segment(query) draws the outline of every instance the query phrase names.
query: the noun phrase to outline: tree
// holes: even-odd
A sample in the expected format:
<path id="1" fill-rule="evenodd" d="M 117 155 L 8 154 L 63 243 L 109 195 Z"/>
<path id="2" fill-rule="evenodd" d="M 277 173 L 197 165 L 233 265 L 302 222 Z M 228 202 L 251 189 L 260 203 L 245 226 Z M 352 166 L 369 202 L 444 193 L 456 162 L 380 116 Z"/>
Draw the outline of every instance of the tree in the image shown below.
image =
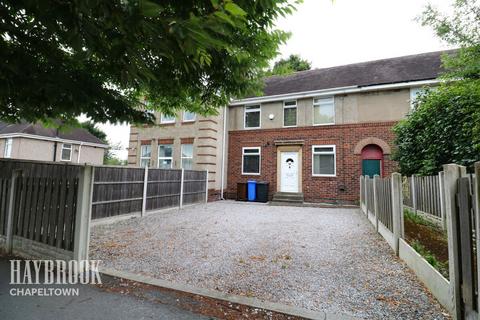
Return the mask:
<path id="1" fill-rule="evenodd" d="M 121 143 L 115 143 L 113 144 L 108 141 L 107 135 L 104 131 L 97 127 L 95 123 L 90 120 L 78 123 L 78 126 L 89 131 L 93 135 L 104 142 L 104 143 L 109 145 L 108 149 L 104 152 L 104 165 L 126 165 L 128 161 L 120 159 L 114 154 L 113 150 L 121 150 L 122 148 Z"/>
<path id="2" fill-rule="evenodd" d="M 301 58 L 300 55 L 292 54 L 286 59 L 281 59 L 275 63 L 273 68 L 267 72 L 267 75 L 287 75 L 293 73 L 293 72 L 309 70 L 311 69 L 311 63 L 306 60 Z"/>
<path id="3" fill-rule="evenodd" d="M 155 117 L 145 107 L 170 114 L 180 109 L 206 114 L 215 113 L 217 108 L 226 104 L 231 97 L 240 97 L 259 89 L 261 72 L 276 55 L 279 47 L 288 37 L 287 33 L 274 29 L 273 23 L 277 17 L 290 14 L 298 1 L 280 0 L 251 1 L 247 0 L 117 0 L 107 1 L 95 0 L 47 1 L 25 0 L 0 0 L 0 82 L 0 119 L 13 122 L 23 119 L 33 123 L 39 120 L 46 122 L 56 119 L 68 124 L 82 114 L 96 122 L 119 121 L 151 123 Z M 144 97 L 149 106 L 138 104 Z"/>
<path id="4" fill-rule="evenodd" d="M 79 127 L 80 127 L 87 130 L 88 131 L 93 135 L 104 142 L 104 143 L 108 143 L 107 135 L 103 130 L 99 129 L 93 121 L 89 120 L 82 122 L 79 123 Z"/>
<path id="5" fill-rule="evenodd" d="M 426 9 L 421 18 L 422 23 L 433 27 L 439 37 L 449 43 L 460 47 L 456 54 L 444 55 L 442 60 L 446 72 L 442 75 L 443 81 L 437 88 L 428 90 L 417 99 L 414 110 L 406 118 L 398 123 L 395 128 L 397 149 L 393 158 L 399 162 L 401 173 L 409 175 L 415 173 L 426 175 L 441 171 L 442 164 L 455 163 L 469 166 L 480 159 L 480 18 L 480 4 L 478 0 L 457 0 L 454 4 L 454 11 L 452 16 L 443 15 L 430 6 Z"/>

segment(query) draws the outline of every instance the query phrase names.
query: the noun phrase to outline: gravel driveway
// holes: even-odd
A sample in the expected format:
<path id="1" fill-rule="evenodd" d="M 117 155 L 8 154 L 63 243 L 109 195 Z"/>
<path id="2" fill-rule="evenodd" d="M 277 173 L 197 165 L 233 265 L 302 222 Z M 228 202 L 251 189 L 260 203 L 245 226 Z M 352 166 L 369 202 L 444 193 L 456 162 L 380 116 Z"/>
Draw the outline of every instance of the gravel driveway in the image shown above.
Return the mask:
<path id="1" fill-rule="evenodd" d="M 420 283 L 406 265 L 396 258 L 387 244 L 356 209 L 282 207 L 224 201 L 156 214 L 147 217 L 122 221 L 113 224 L 93 227 L 91 239 L 91 259 L 101 259 L 106 267 L 153 276 L 165 280 L 293 305 L 304 308 L 335 313 L 343 313 L 363 318 L 432 319 L 442 319 L 448 317 L 440 306 Z"/>

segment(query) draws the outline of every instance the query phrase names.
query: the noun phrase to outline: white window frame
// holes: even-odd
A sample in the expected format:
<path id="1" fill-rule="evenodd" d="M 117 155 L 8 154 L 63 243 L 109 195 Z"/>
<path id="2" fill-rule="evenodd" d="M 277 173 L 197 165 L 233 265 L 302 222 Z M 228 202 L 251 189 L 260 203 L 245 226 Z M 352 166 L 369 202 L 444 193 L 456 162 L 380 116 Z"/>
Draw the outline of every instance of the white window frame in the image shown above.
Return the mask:
<path id="1" fill-rule="evenodd" d="M 335 98 L 333 97 L 314 97 L 312 101 L 313 102 L 312 107 L 312 126 L 334 125 L 335 123 L 336 112 L 335 107 Z M 333 122 L 329 123 L 325 123 L 315 124 L 314 120 L 315 108 L 316 106 L 321 107 L 319 106 L 327 104 L 328 100 L 328 104 L 332 103 L 333 107 Z M 320 101 L 316 103 L 315 100 L 320 100 Z M 322 104 L 322 101 L 326 101 L 324 102 Z"/>
<path id="2" fill-rule="evenodd" d="M 160 164 L 161 160 L 170 160 L 170 169 L 174 168 L 173 167 L 173 146 L 174 148 L 173 144 L 159 144 L 158 147 L 157 153 L 159 156 L 160 152 L 160 147 L 163 146 L 170 146 L 172 149 L 172 153 L 171 157 L 164 157 L 158 156 L 158 159 L 157 168 L 160 168 Z"/>
<path id="3" fill-rule="evenodd" d="M 241 167 L 242 175 L 253 175 L 257 176 L 261 174 L 261 159 L 262 161 L 261 152 L 261 147 L 243 147 L 242 150 L 242 162 Z M 246 149 L 250 149 L 250 150 L 254 149 L 258 150 L 258 154 L 256 152 L 255 154 L 249 153 L 246 155 L 257 155 L 259 156 L 259 164 L 258 173 L 254 173 L 244 172 L 244 161 L 245 151 Z"/>
<path id="4" fill-rule="evenodd" d="M 72 157 L 73 149 L 73 145 L 68 143 L 62 143 L 62 146 L 60 155 L 61 161 L 65 161 L 67 162 L 71 161 Z M 70 156 L 69 159 L 64 159 L 63 156 L 63 151 L 64 149 L 68 150 L 69 148 L 70 152 Z M 67 145 L 71 147 L 67 148 L 66 147 Z"/>
<path id="5" fill-rule="evenodd" d="M 173 120 L 165 120 L 164 117 L 165 115 L 162 113 L 161 112 L 160 119 L 160 123 L 163 124 L 169 124 L 174 123 L 176 122 L 176 118 L 177 117 L 173 116 Z"/>
<path id="6" fill-rule="evenodd" d="M 4 154 L 4 158 L 11 158 L 12 149 L 13 143 L 13 138 L 7 138 L 5 139 Z"/>
<path id="7" fill-rule="evenodd" d="M 409 101 L 410 105 L 410 109 L 413 110 L 414 106 L 414 102 L 415 102 L 419 94 L 423 93 L 425 90 L 424 88 L 420 87 L 411 87 L 410 90 L 410 97 Z"/>
<path id="8" fill-rule="evenodd" d="M 183 111 L 182 117 L 182 121 L 185 122 L 195 122 L 196 120 L 196 113 L 187 111 Z M 185 119 L 185 115 L 187 112 L 190 113 L 194 114 L 194 118 L 189 120 Z"/>
<path id="9" fill-rule="evenodd" d="M 282 115 L 283 127 L 287 128 L 290 127 L 297 127 L 298 123 L 298 107 L 297 100 L 287 100 L 283 102 L 283 111 Z M 296 112 L 295 125 L 288 125 L 290 126 L 285 125 L 285 109 L 291 109 L 294 108 Z M 295 102 L 295 105 L 286 105 L 286 103 L 290 103 L 288 102 Z"/>
<path id="10" fill-rule="evenodd" d="M 336 172 L 337 174 L 336 167 L 336 145 L 312 145 L 312 156 L 311 161 L 312 161 L 311 165 L 312 169 L 312 176 L 317 177 L 336 177 Z M 314 156 L 317 155 L 330 155 L 333 154 L 334 158 L 334 174 L 315 174 L 314 169 Z M 333 152 L 314 152 L 315 148 L 328 148 L 326 147 L 330 148 L 333 147 Z"/>
<path id="11" fill-rule="evenodd" d="M 193 143 L 183 143 L 185 144 L 181 144 L 181 152 L 180 157 L 181 155 L 180 162 L 181 168 L 183 168 L 183 159 L 192 159 L 192 169 L 186 169 L 189 170 L 193 170 L 193 166 L 194 162 L 193 163 L 194 155 L 194 147 Z M 191 145 L 192 147 L 192 156 L 190 157 L 184 157 L 183 154 L 183 146 L 185 146 L 186 145 Z"/>
<path id="12" fill-rule="evenodd" d="M 151 154 L 152 150 L 151 147 L 151 143 L 150 145 L 146 144 L 142 145 L 140 145 L 140 160 L 139 165 L 142 166 L 142 160 L 148 159 L 149 160 L 148 167 L 151 167 Z M 142 148 L 145 146 L 150 146 L 150 157 L 143 157 L 142 154 Z"/>
<path id="13" fill-rule="evenodd" d="M 261 128 L 261 117 L 262 119 L 261 112 L 261 104 L 257 104 L 253 105 L 246 105 L 244 108 L 244 129 L 248 130 L 249 129 L 257 129 Z M 246 117 L 247 113 L 251 113 L 252 112 L 259 112 L 259 126 L 257 127 L 247 127 L 246 124 Z M 248 108 L 257 106 L 257 108 L 253 109 L 246 109 Z"/>

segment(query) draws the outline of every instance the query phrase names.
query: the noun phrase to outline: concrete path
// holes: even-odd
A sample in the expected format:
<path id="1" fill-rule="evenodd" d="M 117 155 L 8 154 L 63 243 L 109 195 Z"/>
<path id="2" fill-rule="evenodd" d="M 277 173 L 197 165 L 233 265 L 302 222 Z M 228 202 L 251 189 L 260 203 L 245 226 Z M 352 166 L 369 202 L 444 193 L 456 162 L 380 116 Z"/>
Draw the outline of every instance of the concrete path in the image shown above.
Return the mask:
<path id="1" fill-rule="evenodd" d="M 399 260 L 380 236 L 376 234 L 366 218 L 354 209 L 280 207 L 225 201 L 195 206 L 93 228 L 91 242 L 91 259 L 101 259 L 105 267 L 205 289 L 216 290 L 224 293 L 252 297 L 266 301 L 292 305 L 300 308 L 370 319 L 443 319 L 449 317 L 404 263 Z"/>

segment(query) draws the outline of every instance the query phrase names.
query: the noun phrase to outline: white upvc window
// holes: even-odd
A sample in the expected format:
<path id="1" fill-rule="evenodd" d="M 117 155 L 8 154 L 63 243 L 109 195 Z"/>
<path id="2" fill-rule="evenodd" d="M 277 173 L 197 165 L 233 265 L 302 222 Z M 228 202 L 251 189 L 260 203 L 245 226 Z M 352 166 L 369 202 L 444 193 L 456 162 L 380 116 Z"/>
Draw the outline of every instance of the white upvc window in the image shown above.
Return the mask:
<path id="1" fill-rule="evenodd" d="M 334 97 L 328 98 L 313 98 L 313 125 L 329 125 L 335 123 L 335 116 Z"/>
<path id="2" fill-rule="evenodd" d="M 245 106 L 244 111 L 244 128 L 247 129 L 257 129 L 261 127 L 261 106 L 259 105 L 252 105 L 250 106 Z"/>
<path id="3" fill-rule="evenodd" d="M 243 147 L 242 150 L 242 175 L 260 175 L 261 161 L 261 147 Z"/>
<path id="4" fill-rule="evenodd" d="M 163 124 L 175 123 L 175 116 L 167 115 L 166 115 L 162 113 L 160 117 L 160 123 Z"/>
<path id="5" fill-rule="evenodd" d="M 315 176 L 336 177 L 336 145 L 312 145 L 312 175 Z"/>
<path id="6" fill-rule="evenodd" d="M 61 161 L 71 161 L 72 153 L 72 144 L 67 144 L 63 143 L 62 145 L 61 154 Z"/>
<path id="7" fill-rule="evenodd" d="M 423 93 L 425 90 L 422 88 L 418 88 L 418 87 L 416 88 L 410 88 L 410 107 L 412 110 L 415 106 L 415 103 L 419 95 Z"/>
<path id="8" fill-rule="evenodd" d="M 183 169 L 192 170 L 193 168 L 193 144 L 182 144 L 181 147 L 181 166 Z"/>
<path id="9" fill-rule="evenodd" d="M 141 145 L 140 150 L 140 166 L 143 167 L 148 167 L 150 166 L 151 152 L 151 145 Z"/>
<path id="10" fill-rule="evenodd" d="M 196 113 L 188 111 L 184 111 L 183 114 L 183 122 L 194 122 L 196 119 Z"/>
<path id="11" fill-rule="evenodd" d="M 8 138 L 5 140 L 4 153 L 4 157 L 7 158 L 11 158 L 12 148 L 13 140 L 12 138 Z"/>
<path id="12" fill-rule="evenodd" d="M 297 126 L 297 102 L 296 100 L 292 100 L 290 101 L 284 101 L 283 110 L 283 126 L 286 127 L 293 127 Z"/>
<path id="13" fill-rule="evenodd" d="M 173 164 L 173 145 L 171 144 L 162 144 L 158 146 L 158 168 L 165 169 L 171 169 Z"/>

